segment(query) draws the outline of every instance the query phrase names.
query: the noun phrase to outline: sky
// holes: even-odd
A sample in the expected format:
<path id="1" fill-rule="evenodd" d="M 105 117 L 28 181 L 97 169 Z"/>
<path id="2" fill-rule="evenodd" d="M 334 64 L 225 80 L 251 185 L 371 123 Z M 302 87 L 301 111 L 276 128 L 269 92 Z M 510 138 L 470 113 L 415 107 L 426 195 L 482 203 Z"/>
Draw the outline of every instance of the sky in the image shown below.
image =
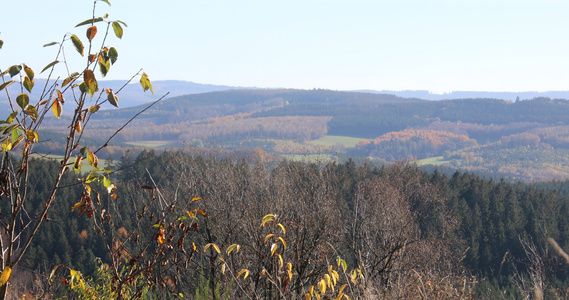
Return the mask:
<path id="1" fill-rule="evenodd" d="M 470 1 L 454 0 L 392 0 L 223 0 L 110 0 L 111 7 L 101 1 L 97 2 L 95 16 L 101 16 L 108 12 L 110 20 L 118 19 L 127 23 L 122 40 L 107 38 L 106 45 L 118 49 L 119 59 L 105 79 L 128 79 L 142 67 L 152 80 L 182 80 L 200 83 L 250 87 L 349 90 L 427 90 L 437 93 L 456 91 L 550 91 L 569 90 L 569 1 L 483 0 Z M 41 47 L 45 43 L 60 41 L 65 33 L 76 33 L 86 44 L 85 27 L 73 28 L 77 24 L 93 15 L 93 0 L 20 0 L 3 2 L 0 14 L 0 40 L 5 41 L 0 53 L 0 68 L 4 69 L 14 64 L 25 63 L 38 72 L 56 57 L 57 47 Z M 84 65 L 70 44 L 66 48 L 66 58 L 70 65 L 80 69 Z M 100 22 L 98 38 L 102 38 L 105 25 Z"/>

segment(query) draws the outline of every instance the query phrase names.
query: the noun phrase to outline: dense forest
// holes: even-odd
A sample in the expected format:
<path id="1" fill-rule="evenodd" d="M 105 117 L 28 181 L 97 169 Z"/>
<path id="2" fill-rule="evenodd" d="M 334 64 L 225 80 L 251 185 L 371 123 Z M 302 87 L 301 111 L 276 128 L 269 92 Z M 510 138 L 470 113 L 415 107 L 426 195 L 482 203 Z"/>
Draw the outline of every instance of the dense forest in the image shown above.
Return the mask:
<path id="1" fill-rule="evenodd" d="M 353 298 L 436 298 L 461 297 L 518 299 L 533 293 L 538 277 L 546 297 L 564 297 L 569 267 L 546 240 L 551 237 L 564 249 L 569 249 L 569 187 L 566 181 L 531 185 L 488 179 L 469 173 L 455 172 L 451 177 L 436 171 L 428 173 L 409 163 L 401 162 L 379 168 L 353 162 L 322 164 L 285 161 L 277 163 L 249 163 L 244 160 L 209 158 L 180 151 L 159 153 L 144 151 L 138 156 L 123 156 L 121 160 L 107 163 L 114 166 L 113 179 L 117 186 L 117 198 L 100 199 L 93 204 L 96 215 L 89 217 L 89 209 L 72 211 L 84 191 L 71 173 L 65 179 L 67 186 L 58 197 L 48 222 L 30 248 L 24 264 L 15 275 L 17 291 L 21 294 L 48 290 L 52 293 L 69 293 L 68 286 L 46 284 L 46 276 L 55 265 L 63 264 L 98 279 L 99 259 L 108 264 L 112 255 L 120 255 L 125 262 L 143 261 L 161 246 L 160 239 L 176 241 L 179 231 L 164 231 L 155 224 L 182 223 L 190 215 L 193 222 L 188 235 L 177 245 L 188 250 L 183 255 L 177 247 L 164 251 L 171 261 L 151 272 L 158 282 L 164 282 L 161 298 L 181 294 L 197 297 L 214 290 L 233 299 L 251 296 L 269 299 L 277 290 L 287 299 L 304 296 L 310 286 L 317 286 L 338 260 L 345 261 L 347 278 L 352 270 L 360 271 L 362 277 L 346 282 L 345 292 Z M 36 160 L 31 162 L 34 207 L 43 205 L 54 161 Z M 94 229 L 94 223 L 106 213 L 113 218 L 111 235 L 103 236 Z M 258 225 L 269 214 L 274 214 L 283 228 Z M 185 257 L 184 268 L 170 266 L 174 252 Z M 290 262 L 292 279 L 279 266 L 279 258 L 285 266 Z M 224 250 L 240 244 L 240 251 L 231 255 Z M 246 279 L 235 274 L 245 269 L 249 272 Z M 215 245 L 221 252 L 212 251 L 208 245 Z"/>

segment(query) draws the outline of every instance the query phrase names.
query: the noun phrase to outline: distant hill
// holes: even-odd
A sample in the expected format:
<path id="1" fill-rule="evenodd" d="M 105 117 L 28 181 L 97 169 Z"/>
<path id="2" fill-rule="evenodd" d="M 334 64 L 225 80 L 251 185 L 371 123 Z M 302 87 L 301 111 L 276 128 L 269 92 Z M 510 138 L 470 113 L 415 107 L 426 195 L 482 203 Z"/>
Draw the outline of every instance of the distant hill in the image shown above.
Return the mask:
<path id="1" fill-rule="evenodd" d="M 154 82 L 155 95 L 139 92 L 139 85 L 128 86 L 120 95 L 119 108 L 100 111 L 91 118 L 84 136 L 94 140 L 102 136 L 111 136 L 115 130 L 145 108 L 144 99 L 156 100 L 164 89 L 178 87 L 169 98 L 163 100 L 141 114 L 115 137 L 113 145 L 103 156 L 120 157 L 127 147 L 181 147 L 191 145 L 202 149 L 223 150 L 255 149 L 263 158 L 267 152 L 273 156 L 294 157 L 300 154 L 326 155 L 330 158 L 347 156 L 372 158 L 379 161 L 434 159 L 438 165 L 506 177 L 517 180 L 548 180 L 569 178 L 569 100 L 540 97 L 517 101 L 494 98 L 468 98 L 434 101 L 370 92 L 347 92 L 317 89 L 309 90 L 283 89 L 224 89 L 230 87 L 208 86 L 179 82 Z M 56 154 L 60 142 L 57 133 L 65 133 L 68 129 L 61 126 L 62 122 L 51 116 L 44 120 L 45 131 L 39 135 L 46 138 L 46 143 L 38 145 L 37 151 Z M 137 102 L 129 96 L 131 92 L 140 95 Z M 197 93 L 173 96 L 191 89 Z M 220 90 L 209 92 L 198 92 L 214 88 Z M 112 87 L 113 82 L 103 83 Z"/>
<path id="2" fill-rule="evenodd" d="M 236 87 L 217 85 L 203 84 L 185 81 L 178 81 L 172 80 L 152 82 L 154 94 L 147 92 L 143 92 L 138 80 L 134 80 L 134 82 L 125 86 L 118 95 L 120 107 L 131 107 L 151 102 L 158 99 L 163 95 L 169 92 L 168 98 L 182 95 L 234 89 L 238 88 Z M 99 88 L 110 88 L 117 92 L 126 82 L 118 79 L 113 81 L 99 81 Z M 35 81 L 35 87 L 30 95 L 31 100 L 40 96 L 46 81 L 45 79 L 36 78 Z M 10 94 L 16 96 L 19 92 L 19 86 L 13 83 L 9 88 Z M 0 94 L 0 108 L 7 103 L 7 97 L 3 90 Z M 111 105 L 104 105 L 102 109 L 111 108 Z M 64 94 L 67 99 L 71 98 L 71 94 Z M 67 107 L 64 104 L 64 112 Z"/>
<path id="3" fill-rule="evenodd" d="M 359 92 L 390 94 L 405 98 L 415 98 L 427 100 L 440 100 L 463 99 L 488 98 L 507 100 L 515 100 L 519 97 L 520 100 L 527 100 L 540 97 L 546 97 L 556 99 L 569 99 L 569 91 L 552 91 L 536 92 L 532 91 L 520 92 L 496 92 L 474 91 L 456 91 L 445 93 L 435 93 L 424 90 L 406 90 L 402 91 L 384 90 L 379 91 L 371 90 L 359 90 Z"/>
<path id="4" fill-rule="evenodd" d="M 128 85 L 118 94 L 120 107 L 130 107 L 154 101 L 163 95 L 169 92 L 168 98 L 190 94 L 203 93 L 226 90 L 249 89 L 259 89 L 255 87 L 241 87 L 221 85 L 203 84 L 187 81 L 169 80 L 153 82 L 154 95 L 148 92 L 143 94 L 137 79 L 133 83 Z M 435 93 L 425 90 L 406 90 L 402 91 L 386 90 L 358 90 L 353 92 L 377 94 L 385 94 L 397 96 L 403 98 L 410 98 L 428 100 L 474 99 L 479 98 L 486 98 L 508 100 L 527 100 L 540 97 L 545 97 L 555 99 L 569 99 L 569 91 L 519 92 L 495 92 L 473 91 L 455 91 L 447 93 Z M 100 87 L 111 88 L 116 91 L 123 86 L 125 81 L 119 80 L 114 81 L 100 81 Z M 36 87 L 31 95 L 32 99 L 40 93 L 42 89 L 37 87 L 43 87 L 45 80 L 39 78 L 34 81 Z M 19 93 L 17 85 L 12 85 L 9 89 L 12 95 Z M 6 95 L 2 92 L 0 95 L 0 109 L 2 104 L 6 104 Z M 103 109 L 112 107 L 111 106 L 103 106 Z"/>

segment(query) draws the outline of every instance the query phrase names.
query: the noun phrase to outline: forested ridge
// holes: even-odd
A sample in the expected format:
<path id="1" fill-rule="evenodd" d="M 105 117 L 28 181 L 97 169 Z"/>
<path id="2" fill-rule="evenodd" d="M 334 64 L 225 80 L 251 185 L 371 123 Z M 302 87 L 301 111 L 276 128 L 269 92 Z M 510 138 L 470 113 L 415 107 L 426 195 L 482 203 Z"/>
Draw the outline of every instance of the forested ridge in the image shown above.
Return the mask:
<path id="1" fill-rule="evenodd" d="M 285 260 L 290 258 L 297 281 L 287 289 L 292 295 L 324 273 L 327 263 L 341 256 L 351 268 L 360 267 L 366 278 L 359 287 L 352 287 L 351 295 L 367 298 L 381 295 L 385 297 L 417 297 L 421 280 L 429 280 L 432 286 L 421 291 L 435 297 L 461 297 L 518 299 L 532 290 L 528 284 L 534 274 L 529 246 L 539 254 L 546 295 L 564 295 L 569 268 L 547 243 L 547 238 L 553 238 L 563 249 L 569 249 L 569 198 L 567 192 L 567 182 L 543 183 L 531 185 L 482 178 L 474 174 L 457 172 L 449 177 L 437 171 L 429 174 L 412 165 L 402 162 L 380 168 L 358 165 L 353 162 L 325 164 L 281 162 L 270 167 L 227 159 L 219 160 L 177 152 L 156 153 L 144 150 L 138 157 L 126 156 L 116 164 L 117 171 L 113 176 L 118 188 L 117 199 L 102 199 L 102 207 L 113 207 L 122 214 L 113 223 L 120 233 L 115 238 L 124 242 L 128 233 L 137 232 L 149 240 L 156 239 L 156 230 L 140 230 L 138 220 L 149 192 L 140 186 L 153 186 L 165 199 L 201 197 L 199 209 L 207 216 L 198 220 L 195 233 L 188 237 L 200 249 L 212 242 L 223 249 L 235 243 L 242 245 L 240 262 L 230 266 L 249 269 L 254 282 L 244 281 L 248 288 L 260 291 L 269 287 L 261 282 L 264 260 L 255 249 L 262 249 L 264 234 L 258 223 L 266 214 L 275 214 L 287 230 L 285 236 L 288 246 L 282 253 Z M 33 285 L 26 280 L 33 269 L 46 273 L 60 262 L 91 275 L 97 265 L 95 257 L 108 261 L 108 253 L 101 236 L 96 234 L 84 212 L 80 217 L 69 209 L 81 198 L 82 188 L 73 188 L 74 175 L 68 174 L 65 181 L 69 185 L 58 198 L 49 221 L 31 247 L 20 275 L 24 288 L 33 289 Z M 207 261 L 212 258 L 207 252 L 193 257 L 193 262 L 177 274 L 165 272 L 162 276 L 178 276 L 170 291 L 194 296 L 205 278 L 237 298 L 245 296 L 219 268 L 209 270 Z M 45 160 L 35 160 L 30 163 L 35 175 L 30 182 L 35 188 L 33 200 L 40 207 L 46 197 L 42 193 L 50 176 L 50 166 L 58 163 Z"/>
<path id="2" fill-rule="evenodd" d="M 440 157 L 438 164 L 461 170 L 491 174 L 497 178 L 503 177 L 526 181 L 564 179 L 569 177 L 569 161 L 563 158 L 569 146 L 569 126 L 566 122 L 569 111 L 569 101 L 561 99 L 537 98 L 528 100 L 510 101 L 495 99 L 464 99 L 432 101 L 381 94 L 324 90 L 258 89 L 254 90 L 231 90 L 178 96 L 163 100 L 143 113 L 116 136 L 105 154 L 117 159 L 128 150 L 139 153 L 141 147 L 179 148 L 189 146 L 206 149 L 249 150 L 259 148 L 275 157 L 296 154 L 328 154 L 332 160 L 337 156 L 366 157 L 382 161 L 395 161 L 399 159 L 417 160 Z M 98 136 L 112 134 L 112 130 L 142 110 L 142 105 L 116 110 L 104 110 L 90 121 L 91 128 L 97 129 Z M 40 142 L 38 152 L 56 154 L 60 142 L 50 133 L 44 143 Z M 312 142 L 327 136 L 339 136 L 338 144 L 327 147 L 313 147 Z M 343 145 L 341 137 L 360 138 L 361 142 L 356 147 Z M 48 119 L 43 132 L 66 132 Z M 97 139 L 97 135 L 85 134 L 86 138 Z M 452 134 L 461 137 L 449 139 Z"/>

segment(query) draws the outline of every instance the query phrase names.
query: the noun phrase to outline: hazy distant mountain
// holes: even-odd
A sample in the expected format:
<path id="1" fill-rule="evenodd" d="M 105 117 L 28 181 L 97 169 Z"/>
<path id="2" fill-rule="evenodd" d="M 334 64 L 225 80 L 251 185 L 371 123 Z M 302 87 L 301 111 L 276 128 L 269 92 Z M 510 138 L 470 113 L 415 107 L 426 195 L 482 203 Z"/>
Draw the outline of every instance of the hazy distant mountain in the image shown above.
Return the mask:
<path id="1" fill-rule="evenodd" d="M 495 92 L 473 91 L 457 91 L 446 93 L 435 93 L 424 90 L 409 90 L 401 91 L 383 90 L 379 91 L 373 90 L 359 90 L 362 92 L 386 94 L 390 94 L 406 98 L 415 98 L 427 100 L 439 100 L 462 99 L 486 98 L 508 100 L 515 100 L 519 97 L 520 100 L 526 100 L 541 97 L 545 97 L 555 99 L 569 99 L 569 91 L 522 92 Z"/>
<path id="2" fill-rule="evenodd" d="M 124 87 L 118 95 L 119 99 L 119 107 L 123 108 L 136 106 L 154 101 L 169 92 L 167 98 L 185 95 L 227 90 L 244 89 L 257 89 L 254 87 L 238 87 L 221 85 L 203 84 L 186 81 L 169 80 L 163 81 L 154 81 L 153 86 L 154 94 L 147 92 L 143 92 L 137 79 L 134 82 Z M 429 100 L 466 99 L 485 98 L 509 100 L 526 100 L 541 97 L 545 97 L 555 99 L 569 99 L 569 91 L 524 92 L 491 92 L 469 91 L 457 91 L 439 94 L 424 90 L 409 90 L 403 91 L 383 90 L 379 91 L 375 90 L 358 90 L 358 92 L 393 95 L 404 98 L 411 98 Z M 104 88 L 111 88 L 116 92 L 124 85 L 124 81 L 120 80 L 114 81 L 99 81 L 99 87 Z M 30 96 L 32 100 L 37 98 L 43 89 L 45 83 L 45 79 L 36 79 L 34 89 Z M 8 110 L 7 102 L 7 98 L 3 90 L 0 94 L 0 111 Z M 14 84 L 9 87 L 10 93 L 15 97 L 19 92 L 19 85 Z M 64 105 L 64 115 L 68 110 L 73 107 Z M 105 104 L 102 109 L 111 108 L 110 104 Z M 72 95 L 66 95 L 66 98 L 70 99 Z"/>
<path id="3" fill-rule="evenodd" d="M 208 92 L 235 89 L 248 89 L 245 87 L 235 87 L 218 85 L 202 84 L 192 82 L 171 80 L 163 81 L 156 81 L 152 83 L 154 94 L 148 92 L 144 93 L 137 79 L 134 82 L 124 87 L 118 95 L 119 99 L 119 107 L 129 107 L 151 102 L 158 99 L 169 91 L 168 98 L 183 95 Z M 99 87 L 104 88 L 111 88 L 116 92 L 124 85 L 125 81 L 118 80 L 114 81 L 99 81 Z M 33 91 L 30 95 L 31 100 L 39 98 L 45 84 L 45 79 L 35 79 L 35 85 Z M 13 83 L 9 88 L 10 93 L 15 97 L 19 92 L 19 85 Z M 7 104 L 7 97 L 3 90 L 0 94 L 0 108 Z M 66 108 L 71 109 L 71 106 L 67 107 L 64 104 L 64 112 Z M 71 95 L 65 95 L 66 98 L 71 98 Z M 102 108 L 112 107 L 109 105 Z"/>

